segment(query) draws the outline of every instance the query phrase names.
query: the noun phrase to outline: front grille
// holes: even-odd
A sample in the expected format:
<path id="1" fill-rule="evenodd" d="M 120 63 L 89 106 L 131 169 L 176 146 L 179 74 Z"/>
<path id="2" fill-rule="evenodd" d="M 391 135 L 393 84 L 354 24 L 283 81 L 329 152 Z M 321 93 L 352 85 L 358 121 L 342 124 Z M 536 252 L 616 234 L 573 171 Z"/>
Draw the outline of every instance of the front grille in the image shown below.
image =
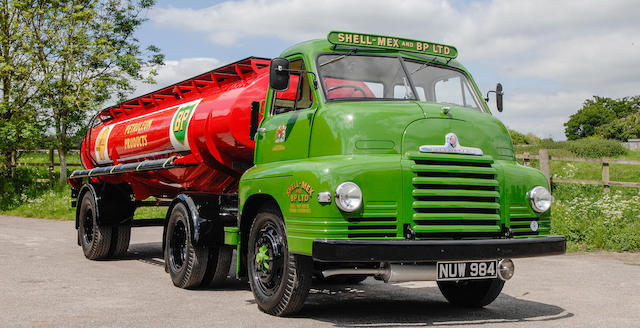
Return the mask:
<path id="1" fill-rule="evenodd" d="M 541 217 L 537 217 L 532 211 L 528 204 L 511 204 L 509 208 L 510 226 L 514 237 L 519 237 L 536 236 L 549 233 L 550 229 L 550 219 L 548 215 L 544 215 Z M 532 231 L 531 226 L 532 221 L 537 221 L 538 227 L 537 231 Z"/>
<path id="2" fill-rule="evenodd" d="M 398 233 L 397 218 L 397 203 L 393 202 L 368 202 L 365 206 L 361 217 L 351 217 L 347 219 L 348 223 L 348 238 L 392 238 L 396 237 Z"/>
<path id="3" fill-rule="evenodd" d="M 496 179 L 496 170 L 492 167 L 493 159 L 489 156 L 480 156 L 452 154 L 421 153 L 410 155 L 412 176 L 410 181 L 413 186 L 411 207 L 413 224 L 412 228 L 419 239 L 495 238 L 501 236 L 499 183 Z"/>

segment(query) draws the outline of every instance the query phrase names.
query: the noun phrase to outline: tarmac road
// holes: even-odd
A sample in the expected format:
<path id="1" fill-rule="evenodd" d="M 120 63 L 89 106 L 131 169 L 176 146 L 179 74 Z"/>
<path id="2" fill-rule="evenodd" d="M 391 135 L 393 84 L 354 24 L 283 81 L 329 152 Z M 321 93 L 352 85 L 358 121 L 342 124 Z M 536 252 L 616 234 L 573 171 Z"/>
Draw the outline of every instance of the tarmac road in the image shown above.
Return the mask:
<path id="1" fill-rule="evenodd" d="M 516 273 L 495 302 L 483 309 L 471 310 L 449 306 L 433 282 L 422 282 L 388 285 L 369 278 L 359 285 L 347 286 L 314 286 L 302 312 L 292 318 L 273 317 L 258 311 L 246 282 L 229 278 L 226 288 L 215 290 L 184 290 L 174 287 L 164 270 L 161 248 L 161 227 L 137 228 L 133 230 L 129 255 L 123 260 L 95 261 L 86 260 L 77 244 L 73 222 L 0 216 L 0 326 L 53 327 L 204 327 L 421 327 L 425 326 L 518 327 L 640 327 L 640 254 L 595 253 L 515 260 Z"/>

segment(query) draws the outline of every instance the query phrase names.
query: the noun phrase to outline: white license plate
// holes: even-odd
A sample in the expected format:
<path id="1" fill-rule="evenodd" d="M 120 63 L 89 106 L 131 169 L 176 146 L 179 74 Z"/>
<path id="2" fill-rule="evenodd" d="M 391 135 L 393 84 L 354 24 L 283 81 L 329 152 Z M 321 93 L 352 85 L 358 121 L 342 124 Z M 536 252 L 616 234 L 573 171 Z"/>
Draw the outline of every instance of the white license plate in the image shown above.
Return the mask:
<path id="1" fill-rule="evenodd" d="M 437 262 L 437 281 L 466 280 L 472 279 L 497 278 L 497 260 L 491 260 L 487 261 L 467 261 Z"/>

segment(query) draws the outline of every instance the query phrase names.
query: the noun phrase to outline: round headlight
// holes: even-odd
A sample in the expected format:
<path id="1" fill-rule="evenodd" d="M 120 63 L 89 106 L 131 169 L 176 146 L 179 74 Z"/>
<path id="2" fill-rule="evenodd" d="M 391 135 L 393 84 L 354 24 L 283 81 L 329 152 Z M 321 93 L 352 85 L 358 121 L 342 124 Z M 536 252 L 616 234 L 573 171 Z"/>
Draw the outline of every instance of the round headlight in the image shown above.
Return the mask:
<path id="1" fill-rule="evenodd" d="M 353 212 L 357 210 L 361 207 L 362 201 L 362 194 L 361 190 L 358 185 L 352 182 L 344 182 L 339 185 L 336 189 L 335 196 L 335 201 L 337 206 L 342 210 L 346 212 Z"/>
<path id="2" fill-rule="evenodd" d="M 530 204 L 533 210 L 538 213 L 543 213 L 549 209 L 553 200 L 553 197 L 549 191 L 545 188 L 541 186 L 537 186 L 527 193 L 528 199 L 529 197 Z"/>

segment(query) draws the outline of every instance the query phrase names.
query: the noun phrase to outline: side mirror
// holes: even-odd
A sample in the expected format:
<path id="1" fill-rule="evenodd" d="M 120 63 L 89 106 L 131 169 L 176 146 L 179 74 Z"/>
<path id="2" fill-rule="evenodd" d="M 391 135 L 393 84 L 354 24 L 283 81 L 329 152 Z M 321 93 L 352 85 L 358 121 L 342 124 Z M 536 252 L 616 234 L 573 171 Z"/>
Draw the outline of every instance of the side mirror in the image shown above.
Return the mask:
<path id="1" fill-rule="evenodd" d="M 249 135 L 250 140 L 255 140 L 255 138 L 257 131 L 259 123 L 260 102 L 254 100 L 251 104 L 250 128 L 250 137 Z"/>
<path id="2" fill-rule="evenodd" d="M 289 71 L 290 63 L 287 59 L 283 58 L 275 58 L 271 60 L 270 69 L 269 84 L 272 89 L 279 91 L 283 91 L 287 89 L 289 85 L 290 73 Z"/>
<path id="3" fill-rule="evenodd" d="M 503 89 L 501 83 L 498 83 L 496 87 L 496 106 L 498 111 L 501 112 L 503 111 Z"/>

